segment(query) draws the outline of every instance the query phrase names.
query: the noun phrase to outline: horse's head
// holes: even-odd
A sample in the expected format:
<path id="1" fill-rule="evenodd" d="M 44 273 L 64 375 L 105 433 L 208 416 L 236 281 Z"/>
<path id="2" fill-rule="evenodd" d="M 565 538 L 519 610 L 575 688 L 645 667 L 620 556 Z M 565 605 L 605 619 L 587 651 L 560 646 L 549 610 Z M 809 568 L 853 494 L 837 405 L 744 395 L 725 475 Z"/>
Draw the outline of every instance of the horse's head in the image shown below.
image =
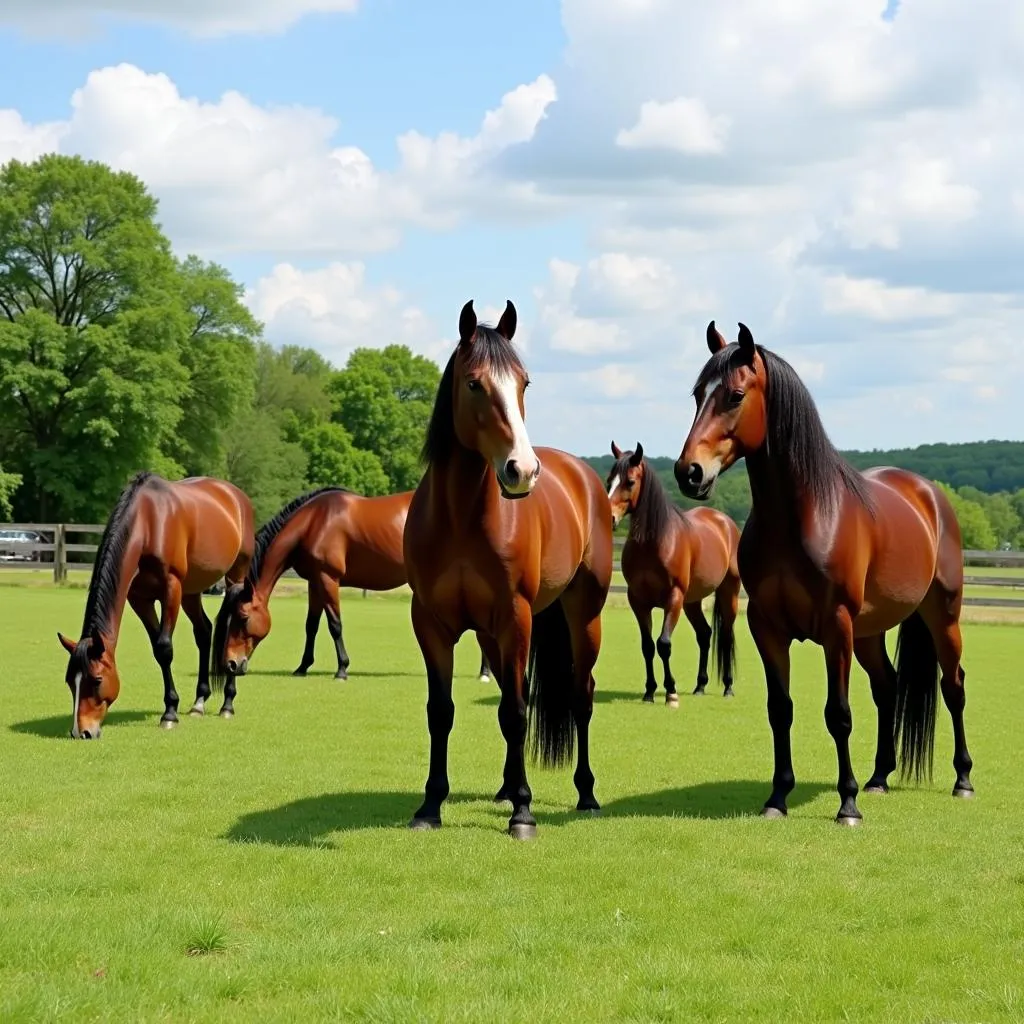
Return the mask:
<path id="1" fill-rule="evenodd" d="M 511 343 L 518 317 L 510 300 L 496 328 L 479 325 L 471 300 L 463 307 L 459 324 L 460 343 L 453 357 L 451 378 L 454 434 L 461 445 L 480 454 L 493 467 L 504 498 L 521 498 L 531 493 L 541 471 L 541 465 L 528 437 L 525 424 L 524 392 L 529 383 L 527 372 Z"/>
<path id="2" fill-rule="evenodd" d="M 636 510 L 642 489 L 643 476 L 645 472 L 643 446 L 638 442 L 634 451 L 622 451 L 612 440 L 611 451 L 616 461 L 608 475 L 606 483 L 612 510 L 613 523 L 617 525 L 627 515 L 631 514 Z"/>
<path id="3" fill-rule="evenodd" d="M 120 683 L 112 646 L 95 628 L 90 635 L 76 642 L 57 632 L 58 639 L 69 655 L 66 682 L 72 693 L 73 702 L 72 737 L 87 739 L 100 737 L 104 718 L 110 705 L 115 701 L 119 693 Z"/>
<path id="4" fill-rule="evenodd" d="M 258 645 L 269 633 L 271 626 L 269 607 L 264 597 L 255 590 L 251 579 L 247 576 L 241 583 L 231 584 L 226 588 L 221 608 L 217 616 L 213 641 L 213 668 L 219 674 L 246 675 L 249 659 Z"/>
<path id="5" fill-rule="evenodd" d="M 767 379 L 764 361 L 748 328 L 740 323 L 738 343 L 728 344 L 712 320 L 707 329 L 707 342 L 712 355 L 701 372 L 693 391 L 697 406 L 695 418 L 680 455 L 674 466 L 674 473 L 680 490 L 689 498 L 704 499 L 708 497 L 719 475 L 738 460 L 756 452 L 764 445 L 767 434 Z"/>

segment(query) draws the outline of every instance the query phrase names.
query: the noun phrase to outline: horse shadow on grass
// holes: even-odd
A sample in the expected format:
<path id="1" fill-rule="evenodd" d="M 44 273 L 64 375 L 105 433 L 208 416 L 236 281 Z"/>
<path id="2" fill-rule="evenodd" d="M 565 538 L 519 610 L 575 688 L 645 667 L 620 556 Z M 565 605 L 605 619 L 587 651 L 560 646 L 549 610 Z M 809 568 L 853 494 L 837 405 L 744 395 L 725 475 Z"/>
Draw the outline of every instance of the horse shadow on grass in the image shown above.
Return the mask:
<path id="1" fill-rule="evenodd" d="M 222 836 L 230 841 L 292 847 L 329 847 L 331 833 L 379 828 L 404 828 L 422 800 L 422 792 L 391 792 L 351 791 L 304 798 L 278 807 L 245 814 Z M 600 818 L 660 818 L 723 819 L 756 816 L 771 787 L 765 780 L 720 780 L 619 798 L 603 804 Z M 535 804 L 533 808 L 537 821 L 544 827 L 559 826 L 587 820 L 573 809 L 553 810 Z M 823 783 L 801 782 L 788 799 L 790 809 L 796 809 L 833 788 Z M 504 822 L 510 807 L 509 803 L 494 804 L 489 794 L 460 793 L 449 797 L 447 804 L 486 802 Z"/>
<path id="2" fill-rule="evenodd" d="M 269 670 L 264 669 L 248 670 L 244 677 L 238 677 L 237 684 L 244 687 L 244 680 L 254 677 L 258 679 L 265 678 L 297 678 L 334 680 L 336 669 L 325 669 L 311 669 L 303 676 L 293 676 L 293 669 Z M 357 680 L 361 678 L 425 678 L 425 672 L 421 670 L 417 672 L 405 671 L 384 671 L 356 668 L 348 670 L 348 680 Z"/>
<path id="3" fill-rule="evenodd" d="M 634 690 L 612 689 L 596 689 L 594 695 L 594 704 L 609 704 L 626 703 L 639 705 L 643 704 L 644 690 L 642 684 Z M 500 694 L 495 684 L 493 691 L 474 698 L 474 703 L 484 706 L 499 706 Z M 694 698 L 705 701 L 717 697 L 722 698 L 722 690 L 712 691 L 710 683 L 706 694 Z M 654 706 L 665 705 L 664 691 L 660 689 L 655 694 Z M 694 696 L 690 690 L 685 689 L 677 692 L 681 701 Z"/>
<path id="4" fill-rule="evenodd" d="M 69 738 L 71 723 L 71 714 L 65 714 L 13 723 L 8 727 L 11 732 L 36 736 L 47 739 L 60 738 L 65 739 Z M 103 726 L 104 732 L 109 728 L 117 728 L 119 725 L 146 720 L 155 717 L 155 712 L 131 710 L 119 711 L 111 710 L 104 719 Z"/>

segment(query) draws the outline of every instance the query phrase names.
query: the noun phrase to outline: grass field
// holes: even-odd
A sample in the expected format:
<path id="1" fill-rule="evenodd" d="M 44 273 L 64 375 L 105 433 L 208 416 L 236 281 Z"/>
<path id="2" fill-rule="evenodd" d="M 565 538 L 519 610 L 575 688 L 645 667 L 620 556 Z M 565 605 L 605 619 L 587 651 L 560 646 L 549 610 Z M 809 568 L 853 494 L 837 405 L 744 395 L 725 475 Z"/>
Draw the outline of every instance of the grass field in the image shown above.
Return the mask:
<path id="1" fill-rule="evenodd" d="M 952 800 L 951 728 L 940 706 L 935 784 L 859 799 L 865 822 L 858 831 L 835 827 L 835 754 L 821 717 L 825 696 L 820 649 L 794 646 L 794 754 L 798 781 L 787 822 L 767 822 L 755 816 L 769 789 L 771 750 L 760 667 L 742 620 L 736 700 L 682 698 L 679 710 L 641 704 L 642 666 L 632 618 L 620 605 L 607 610 L 591 751 L 603 815 L 579 820 L 570 771 L 531 770 L 540 838 L 520 845 L 504 836 L 508 808 L 491 803 L 504 762 L 493 688 L 476 682 L 476 645 L 467 637 L 458 651 L 450 769 L 453 791 L 441 833 L 411 833 L 403 827 L 420 800 L 427 766 L 424 678 L 404 599 L 348 599 L 343 610 L 353 673 L 347 684 L 331 680 L 332 651 L 324 629 L 313 676 L 294 680 L 306 602 L 295 596 L 274 599 L 274 630 L 240 685 L 235 720 L 185 718 L 174 732 L 157 730 L 162 689 L 140 625 L 129 619 L 118 652 L 124 686 L 100 743 L 65 740 L 72 708 L 55 629 L 76 635 L 84 599 L 82 590 L 0 585 L 4 669 L 0 683 L 0 770 L 5 784 L 0 845 L 0 1021 L 155 1021 L 839 1021 L 982 1022 L 1024 1020 L 1024 815 L 1017 790 L 1024 708 L 1019 691 L 1024 632 L 1019 626 L 971 624 L 965 629 L 969 738 L 977 799 Z M 865 676 L 855 669 L 852 750 L 862 784 L 872 764 L 875 719 Z M 187 625 L 177 635 L 175 668 L 184 709 L 194 693 L 195 651 Z M 674 662 L 680 685 L 691 688 L 696 649 L 685 623 L 678 629 Z"/>

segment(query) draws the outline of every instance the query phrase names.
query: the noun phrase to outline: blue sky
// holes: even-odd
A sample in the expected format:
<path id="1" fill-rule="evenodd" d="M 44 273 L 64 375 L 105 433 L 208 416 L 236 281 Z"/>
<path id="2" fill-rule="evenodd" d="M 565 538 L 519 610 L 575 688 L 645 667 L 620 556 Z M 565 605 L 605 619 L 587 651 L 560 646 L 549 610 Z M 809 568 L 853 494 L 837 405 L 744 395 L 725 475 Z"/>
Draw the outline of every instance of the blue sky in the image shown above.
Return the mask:
<path id="1" fill-rule="evenodd" d="M 863 448 L 1022 435 L 1024 414 L 998 373 L 1022 326 L 1018 253 L 1024 226 L 1024 192 L 1018 184 L 1022 38 L 1006 5 L 983 0 L 968 14 L 950 0 L 794 0 L 784 20 L 753 0 L 727 0 L 712 6 L 668 0 L 521 0 L 516 5 L 370 0 L 10 0 L 0 15 L 0 160 L 58 149 L 103 160 L 138 173 L 160 199 L 162 220 L 175 248 L 223 261 L 243 283 L 271 341 L 311 344 L 341 363 L 354 346 L 401 341 L 440 360 L 451 346 L 459 307 L 472 296 L 482 312 L 515 300 L 532 377 L 528 421 L 534 441 L 589 452 L 604 451 L 610 437 L 676 455 L 693 413 L 690 386 L 704 358 L 703 328 L 713 316 L 727 333 L 741 319 L 804 375 L 838 444 Z"/>

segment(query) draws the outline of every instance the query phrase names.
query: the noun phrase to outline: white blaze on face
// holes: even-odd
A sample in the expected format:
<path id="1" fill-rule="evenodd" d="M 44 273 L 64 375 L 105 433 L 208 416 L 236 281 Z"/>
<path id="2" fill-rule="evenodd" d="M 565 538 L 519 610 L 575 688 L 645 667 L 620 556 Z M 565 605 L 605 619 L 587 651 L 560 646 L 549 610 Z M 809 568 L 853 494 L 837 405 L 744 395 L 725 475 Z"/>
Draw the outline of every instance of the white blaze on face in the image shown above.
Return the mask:
<path id="1" fill-rule="evenodd" d="M 698 422 L 712 401 L 716 392 L 723 384 L 722 378 L 715 378 L 708 382 L 704 392 L 704 397 L 694 422 Z"/>
<path id="2" fill-rule="evenodd" d="M 503 406 L 504 412 L 512 434 L 512 446 L 505 460 L 514 462 L 518 473 L 518 479 L 514 484 L 507 480 L 503 465 L 495 464 L 494 468 L 508 491 L 518 494 L 531 492 L 536 482 L 539 460 L 531 445 L 519 406 L 518 382 L 512 373 L 497 373 L 493 381 L 497 399 Z"/>
<path id="3" fill-rule="evenodd" d="M 620 481 L 620 477 L 617 474 L 612 480 L 609 487 L 608 496 L 610 500 L 613 498 L 615 492 L 619 485 Z"/>
<path id="4" fill-rule="evenodd" d="M 72 731 L 72 736 L 77 739 L 79 734 L 78 725 L 78 719 L 80 700 L 80 691 L 83 673 L 79 672 L 75 674 L 74 683 L 73 714 Z"/>

